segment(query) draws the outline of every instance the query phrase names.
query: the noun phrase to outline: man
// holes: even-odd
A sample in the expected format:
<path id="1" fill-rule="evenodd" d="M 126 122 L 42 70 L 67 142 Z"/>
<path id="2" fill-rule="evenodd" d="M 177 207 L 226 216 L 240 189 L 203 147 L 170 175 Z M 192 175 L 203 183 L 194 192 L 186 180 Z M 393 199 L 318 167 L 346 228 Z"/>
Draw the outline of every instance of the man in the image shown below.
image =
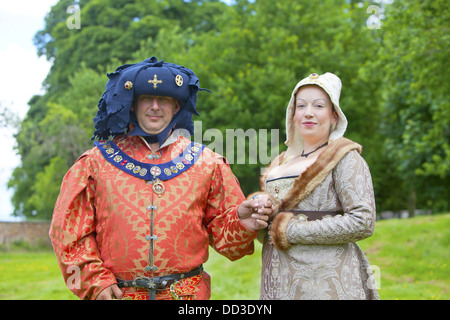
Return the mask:
<path id="1" fill-rule="evenodd" d="M 50 235 L 60 267 L 67 284 L 76 295 L 83 299 L 210 299 L 210 278 L 201 265 L 208 260 L 208 245 L 233 261 L 253 252 L 253 242 L 258 229 L 267 227 L 268 215 L 272 212 L 270 200 L 264 199 L 245 200 L 241 190 L 225 159 L 204 146 L 191 141 L 182 134 L 193 133 L 192 113 L 196 114 L 196 96 L 200 89 L 198 79 L 192 71 L 182 66 L 163 62 L 153 57 L 136 64 L 120 66 L 114 73 L 108 74 L 109 80 L 99 102 L 97 115 L 94 119 L 96 130 L 94 134 L 95 147 L 82 155 L 64 177 L 54 211 Z"/>

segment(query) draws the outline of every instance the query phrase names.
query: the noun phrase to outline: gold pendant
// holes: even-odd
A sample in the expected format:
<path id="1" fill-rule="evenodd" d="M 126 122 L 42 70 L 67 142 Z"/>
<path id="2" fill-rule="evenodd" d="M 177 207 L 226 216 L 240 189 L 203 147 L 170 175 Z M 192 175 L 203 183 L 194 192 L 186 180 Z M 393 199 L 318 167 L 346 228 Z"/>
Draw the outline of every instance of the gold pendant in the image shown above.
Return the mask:
<path id="1" fill-rule="evenodd" d="M 165 188 L 162 182 L 159 178 L 158 178 L 154 180 L 152 184 L 153 184 L 152 188 L 155 193 L 158 194 L 159 198 L 164 193 L 165 189 Z"/>

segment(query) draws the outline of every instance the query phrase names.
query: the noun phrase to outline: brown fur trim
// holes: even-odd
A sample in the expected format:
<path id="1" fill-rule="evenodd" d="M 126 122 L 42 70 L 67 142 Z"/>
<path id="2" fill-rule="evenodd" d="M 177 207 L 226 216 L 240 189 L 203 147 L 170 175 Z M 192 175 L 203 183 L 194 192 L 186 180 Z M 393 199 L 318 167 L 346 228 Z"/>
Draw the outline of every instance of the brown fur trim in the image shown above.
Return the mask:
<path id="1" fill-rule="evenodd" d="M 330 142 L 327 148 L 322 152 L 314 163 L 303 172 L 300 176 L 296 178 L 292 187 L 281 202 L 280 207 L 281 210 L 289 210 L 295 207 L 298 203 L 306 198 L 326 177 L 346 154 L 354 149 L 361 153 L 362 149 L 361 145 L 343 137 Z"/>
<path id="2" fill-rule="evenodd" d="M 290 249 L 291 245 L 288 241 L 286 233 L 288 222 L 295 216 L 289 212 L 280 212 L 274 219 L 270 228 L 270 236 L 275 246 L 278 250 L 285 250 Z"/>

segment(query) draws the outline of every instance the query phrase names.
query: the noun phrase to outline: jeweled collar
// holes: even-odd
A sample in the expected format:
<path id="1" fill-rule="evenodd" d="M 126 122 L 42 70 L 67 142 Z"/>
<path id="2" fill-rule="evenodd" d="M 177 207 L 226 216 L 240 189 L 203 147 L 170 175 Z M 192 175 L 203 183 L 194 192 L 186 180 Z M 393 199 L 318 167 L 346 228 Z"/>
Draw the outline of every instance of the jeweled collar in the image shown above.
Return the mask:
<path id="1" fill-rule="evenodd" d="M 147 180 L 152 180 L 159 179 L 164 181 L 174 178 L 190 168 L 199 158 L 205 146 L 195 142 L 191 142 L 189 146 L 184 149 L 179 155 L 172 160 L 168 162 L 160 164 L 151 164 L 138 161 L 129 156 L 123 151 L 112 141 L 98 141 L 93 143 L 99 149 L 106 160 L 117 168 L 137 178 Z"/>

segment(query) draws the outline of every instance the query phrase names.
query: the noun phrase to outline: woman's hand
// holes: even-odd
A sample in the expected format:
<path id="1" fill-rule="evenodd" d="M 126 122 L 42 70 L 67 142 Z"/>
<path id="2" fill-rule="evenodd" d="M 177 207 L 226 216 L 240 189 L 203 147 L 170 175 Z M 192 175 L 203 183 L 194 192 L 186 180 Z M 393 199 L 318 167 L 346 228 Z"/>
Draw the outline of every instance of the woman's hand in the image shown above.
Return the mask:
<path id="1" fill-rule="evenodd" d="M 272 202 L 269 196 L 263 195 L 259 195 L 251 199 L 243 201 L 238 210 L 238 215 L 240 219 L 242 224 L 249 230 L 255 231 L 266 228 L 268 225 L 269 217 L 273 212 L 274 207 Z"/>

